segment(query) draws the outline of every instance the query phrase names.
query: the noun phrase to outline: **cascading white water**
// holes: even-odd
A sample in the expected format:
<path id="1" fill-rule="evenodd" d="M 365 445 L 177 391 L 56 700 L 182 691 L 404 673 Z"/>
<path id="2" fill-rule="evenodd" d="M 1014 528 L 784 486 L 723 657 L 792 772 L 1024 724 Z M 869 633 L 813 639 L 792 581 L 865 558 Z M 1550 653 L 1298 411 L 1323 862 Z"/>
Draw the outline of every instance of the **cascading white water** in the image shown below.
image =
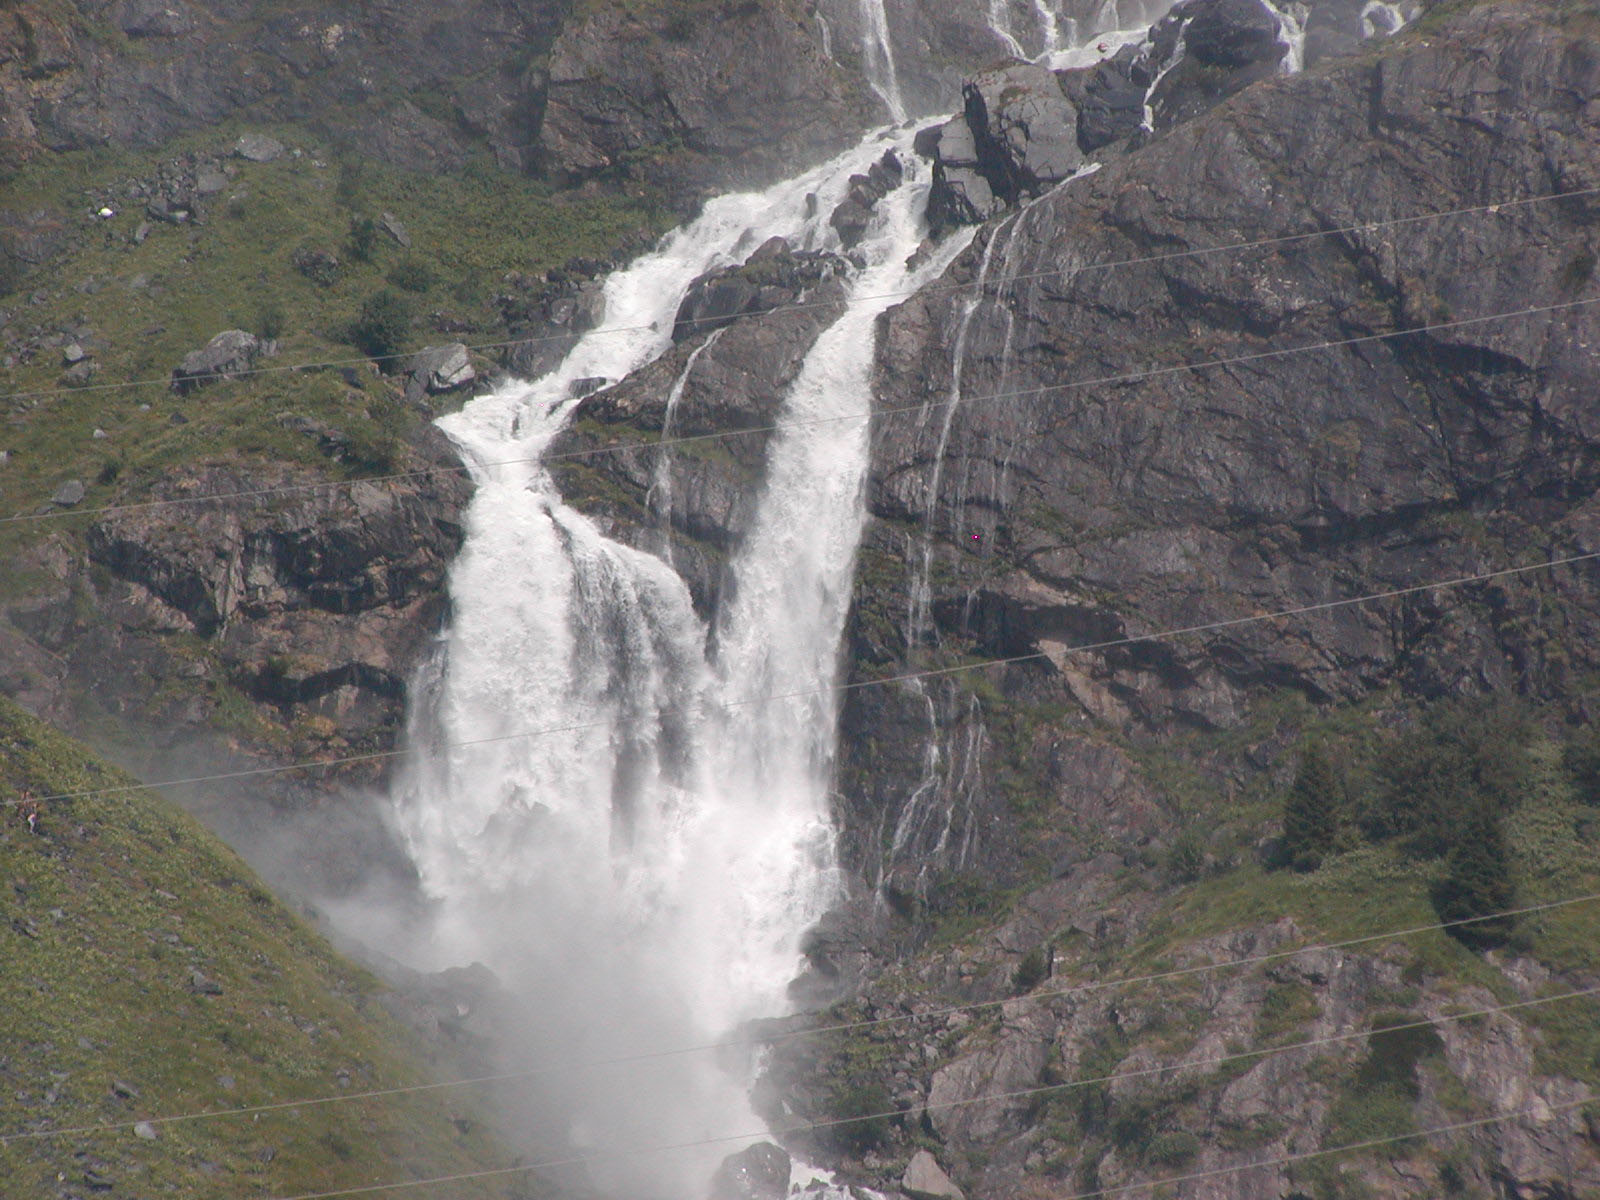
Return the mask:
<path id="1" fill-rule="evenodd" d="M 806 248 L 829 245 L 827 217 L 856 174 L 892 144 L 876 136 L 828 165 L 763 193 L 720 198 L 652 253 L 607 280 L 605 318 L 546 379 L 504 387 L 440 423 L 461 448 L 477 486 L 451 582 L 453 614 L 430 703 L 413 711 L 415 757 L 396 795 L 396 817 L 437 914 L 430 945 L 407 947 L 418 966 L 484 961 L 527 1001 L 531 1060 L 590 1061 L 704 1044 L 753 1016 L 777 1014 L 799 964 L 798 937 L 838 895 L 827 796 L 837 710 L 832 688 L 862 521 L 875 318 L 897 298 L 943 270 L 972 234 L 953 235 L 909 268 L 924 231 L 925 171 L 899 137 L 907 181 L 879 203 L 842 316 L 817 339 L 791 388 L 769 449 L 766 483 L 711 631 L 695 615 L 684 583 L 662 559 L 607 539 L 590 519 L 563 503 L 538 457 L 572 414 L 574 379 L 622 377 L 664 351 L 686 285 L 709 268 L 736 261 L 774 234 Z M 698 1200 L 710 1169 L 735 1143 L 667 1157 L 627 1157 L 628 1149 L 759 1130 L 740 1080 L 703 1054 L 664 1058 L 617 1073 L 569 1071 L 556 1090 L 569 1127 L 551 1132 L 607 1156 L 596 1173 L 603 1185 L 630 1196 Z"/>
<path id="2" fill-rule="evenodd" d="M 861 28 L 861 49 L 868 84 L 884 103 L 894 124 L 902 124 L 909 118 L 896 68 L 893 47 L 884 0 L 859 0 Z"/>

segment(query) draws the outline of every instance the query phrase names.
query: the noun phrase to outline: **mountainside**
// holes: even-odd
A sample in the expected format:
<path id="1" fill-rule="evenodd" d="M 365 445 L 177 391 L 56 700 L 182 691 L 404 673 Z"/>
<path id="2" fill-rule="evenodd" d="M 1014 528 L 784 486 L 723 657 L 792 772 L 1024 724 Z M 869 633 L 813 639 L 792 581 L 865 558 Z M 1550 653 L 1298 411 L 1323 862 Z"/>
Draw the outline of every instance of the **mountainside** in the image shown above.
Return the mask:
<path id="1" fill-rule="evenodd" d="M 888 113 L 925 114 L 913 145 L 933 179 L 921 265 L 972 237 L 942 276 L 877 317 L 865 523 L 849 602 L 831 802 L 848 896 L 807 936 L 794 1016 L 755 1033 L 874 1022 L 773 1043 L 756 1103 L 788 1151 L 889 1196 L 1002 1200 L 1143 1192 L 1195 1200 L 1600 1196 L 1600 973 L 1600 824 L 1593 682 L 1600 677 L 1600 435 L 1593 390 L 1600 333 L 1600 9 L 1588 0 L 1375 4 L 1193 0 L 1183 5 L 661 3 L 322 8 L 22 2 L 0 14 L 0 114 L 8 174 L 0 217 L 6 400 L 0 531 L 0 689 L 151 778 L 354 756 L 329 772 L 289 772 L 183 798 L 292 888 L 345 896 L 374 881 L 405 897 L 419 875 L 381 814 L 389 760 L 438 649 L 472 487 L 433 420 L 507 375 L 541 375 L 604 319 L 606 274 L 718 190 L 762 186 L 839 150 Z M 789 389 L 847 305 L 866 236 L 910 174 L 910 125 L 899 153 L 874 149 L 831 212 L 812 194 L 805 219 L 833 231 L 825 248 L 754 239 L 690 285 L 658 357 L 624 377 L 573 379 L 574 418 L 549 446 L 555 485 L 606 537 L 669 561 L 714 644 L 739 597 L 731 565 L 751 536 Z M 297 994 L 357 1057 L 284 1070 L 411 1078 L 377 1059 L 392 1023 L 350 1032 L 378 1003 L 246 884 L 219 890 L 207 939 L 99 911 L 86 935 L 186 956 L 147 995 L 232 1032 L 278 1003 L 251 954 L 312 956 Z M 34 954 L 72 926 L 48 873 L 118 847 L 115 798 L 72 803 L 76 833 L 5 828 L 19 876 L 17 946 Z M 206 1190 L 159 1151 L 292 1190 L 318 1168 L 286 1127 L 268 1161 L 227 1142 L 144 1141 L 78 1169 Z M 315 1132 L 353 1180 L 501 1161 L 420 1106 L 413 1158 L 386 1125 Z M 150 806 L 140 817 L 181 851 L 141 843 L 91 864 L 187 899 L 196 879 L 244 877 L 188 826 Z M 65 1070 L 60 1104 L 206 1107 L 217 1090 L 196 1075 L 173 1101 L 70 1093 L 90 1066 L 52 1024 L 23 1065 L 24 1091 Z M 632 746 L 616 750 L 614 851 L 631 837 Z M 753 1156 L 715 1200 L 777 1200 Z M 91 1045 L 119 1045 L 149 1002 L 130 993 Z M 603 604 L 586 640 L 647 652 Z M 14 786 L 69 790 L 76 771 L 27 762 Z M 37 1002 L 7 961 L 25 1024 L 60 1020 Z M 508 809 L 532 828 L 548 813 L 507 780 Z M 101 985 L 80 972 L 48 986 L 85 999 Z M 11 736 L 69 753 L 18 715 Z M 191 961 L 223 994 L 187 992 Z M 151 1073 L 184 1055 L 150 1042 Z"/>
<path id="2" fill-rule="evenodd" d="M 437 1070 L 457 1071 L 444 1039 L 428 1045 L 398 1018 L 425 1024 L 426 1012 L 343 959 L 278 903 L 243 862 L 193 821 L 10 703 L 0 699 L 0 878 L 4 878 L 4 969 L 0 971 L 1 1158 L 6 1196 L 277 1196 L 353 1186 L 377 1179 L 435 1176 L 505 1164 L 467 1090 L 428 1091 L 298 1107 L 292 1102 L 427 1083 Z M 453 1196 L 504 1197 L 539 1194 L 526 1178 L 512 1177 L 457 1183 Z M 236 1108 L 247 1112 L 212 1119 L 164 1121 L 168 1117 Z M 44 797 L 31 832 L 18 798 Z M 50 798 L 97 788 L 106 794 Z"/>

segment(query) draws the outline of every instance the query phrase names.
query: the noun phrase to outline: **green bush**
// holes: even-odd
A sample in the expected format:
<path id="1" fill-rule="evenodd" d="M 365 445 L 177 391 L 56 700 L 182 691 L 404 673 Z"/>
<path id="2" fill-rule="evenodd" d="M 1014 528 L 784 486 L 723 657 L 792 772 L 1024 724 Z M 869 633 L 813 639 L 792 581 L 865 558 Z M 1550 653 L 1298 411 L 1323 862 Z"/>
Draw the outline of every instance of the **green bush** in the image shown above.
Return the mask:
<path id="1" fill-rule="evenodd" d="M 347 250 L 351 259 L 358 262 L 368 262 L 372 257 L 378 243 L 379 229 L 377 222 L 370 216 L 362 216 L 352 219 L 347 240 Z"/>
<path id="2" fill-rule="evenodd" d="M 1051 955 L 1048 948 L 1041 946 L 1031 950 L 1024 956 L 1013 975 L 1012 986 L 1014 995 L 1022 995 L 1031 991 L 1047 978 L 1049 974 Z"/>
<path id="3" fill-rule="evenodd" d="M 413 258 L 406 258 L 394 266 L 387 275 L 388 282 L 404 290 L 415 293 L 425 293 L 437 282 L 435 274 L 427 264 Z"/>
<path id="4" fill-rule="evenodd" d="M 261 337 L 275 340 L 283 335 L 286 325 L 286 316 L 282 307 L 275 302 L 269 301 L 262 305 L 257 315 L 256 330 Z"/>
<path id="5" fill-rule="evenodd" d="M 879 1082 L 847 1083 L 834 1092 L 829 1107 L 829 1120 L 842 1122 L 818 1131 L 835 1146 L 847 1152 L 860 1155 L 882 1145 L 889 1135 L 889 1120 L 884 1114 L 892 1110 L 892 1104 L 886 1088 Z"/>
<path id="6" fill-rule="evenodd" d="M 1151 1140 L 1144 1156 L 1147 1162 L 1161 1167 L 1179 1167 L 1189 1162 L 1199 1153 L 1201 1146 L 1199 1139 L 1189 1131 L 1177 1130 L 1160 1133 Z"/>
<path id="7" fill-rule="evenodd" d="M 1191 830 L 1184 830 L 1174 841 L 1168 852 L 1165 866 L 1168 877 L 1176 883 L 1192 883 L 1198 881 L 1204 873 L 1206 862 L 1205 847 L 1198 834 Z"/>
<path id="8" fill-rule="evenodd" d="M 393 358 L 403 353 L 409 347 L 411 322 L 413 316 L 410 304 L 398 293 L 386 288 L 368 296 L 349 332 L 349 340 L 370 356 L 379 359 Z"/>
<path id="9" fill-rule="evenodd" d="M 1600 727 L 1586 727 L 1566 745 L 1563 756 L 1563 763 L 1572 782 L 1576 798 L 1590 805 L 1600 805 Z"/>

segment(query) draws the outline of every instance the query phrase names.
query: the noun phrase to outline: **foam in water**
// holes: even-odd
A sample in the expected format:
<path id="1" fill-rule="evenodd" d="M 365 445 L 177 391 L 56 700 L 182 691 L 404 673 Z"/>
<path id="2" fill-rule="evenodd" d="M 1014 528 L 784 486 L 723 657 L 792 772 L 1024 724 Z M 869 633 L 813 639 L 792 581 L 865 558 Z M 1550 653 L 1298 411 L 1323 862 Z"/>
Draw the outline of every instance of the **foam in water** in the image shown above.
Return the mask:
<path id="1" fill-rule="evenodd" d="M 941 271 L 972 235 L 951 236 L 913 270 L 906 261 L 922 241 L 926 170 L 899 144 L 908 182 L 885 197 L 857 253 L 864 259 L 842 316 L 820 336 L 794 382 L 769 449 L 766 485 L 712 631 L 697 618 L 684 583 L 663 559 L 609 540 L 588 517 L 564 504 L 537 457 L 572 415 L 574 379 L 623 377 L 667 348 L 679 299 L 692 279 L 780 234 L 805 247 L 829 244 L 828 213 L 886 143 L 875 137 L 831 164 L 762 193 L 718 198 L 701 217 L 605 284 L 606 318 L 549 377 L 500 389 L 440 423 L 461 448 L 477 485 L 451 581 L 453 615 L 428 701 L 414 709 L 411 735 L 418 752 L 396 794 L 396 815 L 437 916 L 431 941 L 405 955 L 422 967 L 484 961 L 527 1003 L 528 1059 L 535 1064 L 644 1054 L 715 1040 L 749 1017 L 778 1013 L 798 964 L 798 937 L 838 895 L 827 796 L 836 714 L 832 687 L 861 526 L 875 318 L 900 295 Z M 565 1072 L 543 1119 L 560 1112 L 567 1125 L 548 1134 L 601 1153 L 600 1183 L 624 1195 L 698 1200 L 710 1170 L 737 1142 L 665 1157 L 627 1157 L 632 1148 L 761 1131 L 739 1079 L 704 1054 L 668 1058 L 614 1072 Z"/>

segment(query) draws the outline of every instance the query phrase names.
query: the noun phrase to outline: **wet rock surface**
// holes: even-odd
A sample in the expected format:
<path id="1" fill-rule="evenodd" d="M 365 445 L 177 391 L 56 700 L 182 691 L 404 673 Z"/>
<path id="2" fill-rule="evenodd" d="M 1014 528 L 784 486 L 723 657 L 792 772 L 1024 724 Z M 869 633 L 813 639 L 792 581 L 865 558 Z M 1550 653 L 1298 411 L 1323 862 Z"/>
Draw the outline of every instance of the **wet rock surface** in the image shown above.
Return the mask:
<path id="1" fill-rule="evenodd" d="M 754 512 L 768 442 L 785 395 L 816 338 L 842 311 L 846 265 L 834 255 L 791 251 L 785 246 L 758 247 L 744 263 L 696 282 L 679 313 L 675 348 L 620 383 L 603 388 L 584 401 L 573 425 L 551 445 L 552 467 L 568 500 L 605 520 L 609 535 L 671 559 L 703 613 L 711 612 L 724 584 L 723 567 Z M 657 449 L 652 443 L 665 438 L 689 440 Z M 585 452 L 603 447 L 608 450 L 591 458 Z"/>
<path id="2" fill-rule="evenodd" d="M 649 174 L 653 154 L 658 168 L 680 188 L 703 188 L 714 183 L 748 186 L 781 178 L 799 161 L 814 161 L 845 148 L 869 122 L 871 106 L 858 83 L 822 52 L 815 32 L 782 4 L 725 4 L 700 9 L 656 10 L 638 16 L 621 9 L 602 9 L 566 29 L 552 48 L 540 148 L 552 167 L 578 178 L 629 162 Z M 661 151 L 678 145 L 691 154 L 692 163 L 666 159 Z"/>

